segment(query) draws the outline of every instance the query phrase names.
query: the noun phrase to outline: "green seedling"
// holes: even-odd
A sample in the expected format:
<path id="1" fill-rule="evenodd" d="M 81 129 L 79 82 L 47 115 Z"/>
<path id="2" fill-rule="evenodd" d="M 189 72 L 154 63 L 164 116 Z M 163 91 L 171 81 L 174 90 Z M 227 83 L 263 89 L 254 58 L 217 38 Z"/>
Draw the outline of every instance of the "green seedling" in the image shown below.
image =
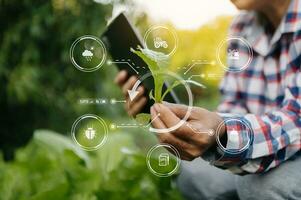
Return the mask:
<path id="1" fill-rule="evenodd" d="M 166 71 L 169 64 L 169 57 L 166 55 L 160 52 L 153 51 L 148 49 L 143 49 L 139 46 L 137 50 L 131 49 L 131 51 L 137 55 L 147 64 L 149 69 L 152 74 L 154 81 L 154 89 L 150 91 L 149 96 L 150 99 L 154 100 L 155 103 L 159 103 L 163 101 L 166 95 L 172 91 L 172 89 L 183 83 L 183 81 L 176 80 L 166 89 L 164 93 L 162 91 L 164 83 L 164 72 Z M 150 120 L 150 114 L 143 113 L 136 115 L 136 120 L 140 123 L 145 124 L 149 122 Z M 205 88 L 205 86 L 199 83 L 192 80 L 185 80 L 184 82 L 195 85 L 202 88 Z"/>

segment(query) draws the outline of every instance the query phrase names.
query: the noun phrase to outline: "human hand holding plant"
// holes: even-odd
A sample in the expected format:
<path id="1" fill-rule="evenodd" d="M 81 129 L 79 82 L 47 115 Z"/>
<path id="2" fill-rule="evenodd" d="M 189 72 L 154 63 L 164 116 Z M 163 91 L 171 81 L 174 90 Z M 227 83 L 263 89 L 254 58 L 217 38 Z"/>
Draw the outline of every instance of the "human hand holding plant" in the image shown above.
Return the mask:
<path id="1" fill-rule="evenodd" d="M 137 80 L 137 77 L 132 77 L 127 81 L 125 81 L 127 77 L 126 72 L 120 72 L 117 77 L 117 81 L 123 88 L 123 92 L 130 103 L 127 109 L 129 115 L 134 116 L 140 121 L 148 122 L 152 118 L 152 126 L 157 129 L 163 129 L 173 127 L 182 120 L 187 113 L 188 107 L 183 105 L 170 104 L 165 102 L 163 104 L 164 97 L 175 87 L 182 83 L 181 81 L 174 81 L 163 93 L 162 89 L 164 84 L 164 73 L 168 64 L 168 57 L 162 53 L 151 51 L 152 50 L 138 48 L 138 50 L 131 49 L 131 51 L 138 55 L 148 66 L 153 76 L 155 88 L 149 92 L 149 98 L 155 101 L 155 105 L 151 107 L 151 114 L 141 113 L 143 114 L 138 114 L 146 103 L 147 99 L 143 94 L 146 90 L 141 86 L 138 88 L 139 94 L 133 101 L 129 101 L 127 91 L 132 89 Z M 186 122 L 178 129 L 169 133 L 164 133 L 158 134 L 159 141 L 173 145 L 179 150 L 181 158 L 187 160 L 192 160 L 197 157 L 200 156 L 215 143 L 215 137 L 207 133 L 210 131 L 215 131 L 218 125 L 222 122 L 222 118 L 217 114 L 202 108 L 193 107 L 190 115 Z M 203 85 L 191 80 L 186 80 L 185 82 L 196 85 L 200 87 L 205 88 Z M 222 136 L 224 132 L 224 127 L 222 127 L 222 133 L 219 135 Z"/>
<path id="2" fill-rule="evenodd" d="M 193 107 L 190 115 L 186 122 L 182 126 L 175 130 L 167 133 L 161 133 L 157 135 L 160 143 L 166 143 L 171 145 L 175 147 L 179 152 L 181 159 L 190 161 L 196 158 L 201 156 L 212 146 L 216 144 L 216 138 L 211 134 L 216 134 L 215 132 L 220 124 L 222 124 L 221 129 L 220 127 L 219 137 L 223 136 L 225 132 L 225 127 L 223 123 L 223 119 L 216 113 L 207 110 L 202 108 Z M 154 119 L 152 123 L 153 127 L 159 129 L 165 129 L 174 126 L 179 123 L 186 114 L 188 110 L 188 106 L 163 102 L 154 104 L 151 108 L 151 118 Z"/>

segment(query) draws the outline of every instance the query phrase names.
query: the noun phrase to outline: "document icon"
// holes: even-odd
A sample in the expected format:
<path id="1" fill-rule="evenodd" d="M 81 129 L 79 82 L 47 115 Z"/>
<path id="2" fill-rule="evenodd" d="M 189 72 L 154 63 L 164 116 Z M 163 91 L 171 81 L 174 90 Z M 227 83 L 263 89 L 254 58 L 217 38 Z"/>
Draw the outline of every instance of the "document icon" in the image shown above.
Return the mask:
<path id="1" fill-rule="evenodd" d="M 169 164 L 169 157 L 168 153 L 161 153 L 159 156 L 159 166 L 168 166 Z"/>
<path id="2" fill-rule="evenodd" d="M 85 131 L 85 135 L 87 139 L 91 140 L 95 138 L 96 132 L 93 128 L 87 128 Z"/>

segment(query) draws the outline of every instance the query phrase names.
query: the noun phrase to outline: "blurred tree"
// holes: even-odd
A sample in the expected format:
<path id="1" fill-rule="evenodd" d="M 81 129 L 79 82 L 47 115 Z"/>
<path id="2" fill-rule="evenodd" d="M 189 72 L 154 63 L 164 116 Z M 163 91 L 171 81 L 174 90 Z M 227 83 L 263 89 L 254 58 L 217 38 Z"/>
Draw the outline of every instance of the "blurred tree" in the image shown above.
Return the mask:
<path id="1" fill-rule="evenodd" d="M 0 117 L 1 131 L 0 148 L 4 150 L 6 158 L 12 158 L 14 148 L 27 142 L 35 128 L 49 128 L 64 133 L 68 131 L 77 113 L 82 112 L 85 108 L 78 106 L 77 101 L 79 97 L 87 96 L 94 97 L 97 92 L 102 90 L 104 86 L 96 81 L 105 78 L 109 73 L 102 70 L 95 73 L 82 73 L 73 67 L 69 59 L 69 49 L 73 41 L 80 36 L 88 34 L 99 36 L 106 24 L 106 18 L 111 14 L 112 4 L 103 5 L 90 0 L 67 0 L 35 1 L 25 0 L 21 1 L 13 0 L 0 0 L 0 78 Z"/>
<path id="2" fill-rule="evenodd" d="M 207 89 L 201 91 L 198 87 L 192 88 L 196 102 L 195 105 L 204 107 L 210 109 L 215 109 L 219 101 L 219 96 L 218 85 L 224 73 L 224 69 L 216 59 L 216 53 L 219 45 L 227 36 L 228 32 L 228 28 L 232 19 L 232 16 L 220 16 L 196 30 L 178 30 L 177 32 L 179 39 L 179 43 L 177 51 L 171 60 L 170 69 L 176 71 L 186 79 L 194 75 L 199 75 L 193 79 L 206 85 Z M 205 61 L 212 64 L 200 65 L 196 65 L 188 71 L 189 67 L 194 63 L 199 61 Z M 221 60 L 226 60 L 226 49 L 221 49 Z M 211 74 L 216 77 L 207 76 Z M 200 77 L 201 73 L 205 76 Z"/>

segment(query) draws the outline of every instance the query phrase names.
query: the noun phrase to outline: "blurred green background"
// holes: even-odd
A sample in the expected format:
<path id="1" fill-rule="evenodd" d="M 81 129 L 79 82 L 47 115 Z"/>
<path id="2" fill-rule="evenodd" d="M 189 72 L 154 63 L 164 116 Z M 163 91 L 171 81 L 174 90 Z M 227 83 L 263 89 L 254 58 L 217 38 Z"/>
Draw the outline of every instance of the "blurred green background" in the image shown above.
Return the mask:
<path id="1" fill-rule="evenodd" d="M 0 0 L 0 89 L 1 131 L 0 146 L 1 150 L 0 161 L 0 200 L 23 199 L 56 199 L 76 199 L 80 200 L 91 199 L 182 199 L 173 181 L 174 177 L 166 178 L 158 178 L 148 171 L 145 160 L 147 152 L 156 142 L 156 138 L 147 131 L 135 129 L 109 131 L 108 141 L 100 150 L 90 153 L 81 150 L 71 141 L 70 130 L 73 122 L 80 116 L 87 113 L 93 113 L 102 117 L 108 125 L 112 123 L 129 123 L 134 122 L 126 114 L 121 103 L 113 106 L 103 105 L 82 105 L 78 102 L 80 98 L 88 98 L 123 99 L 120 89 L 111 82 L 117 71 L 113 66 L 104 66 L 98 71 L 91 73 L 84 73 L 76 69 L 71 63 L 69 57 L 69 49 L 73 41 L 80 36 L 88 34 L 98 36 L 104 31 L 108 20 L 112 15 L 112 10 L 115 5 L 121 3 L 133 11 L 135 7 L 134 2 L 118 1 L 98 3 L 87 0 L 54 0 L 50 1 L 10 0 Z M 182 66 L 186 66 L 194 60 L 198 59 L 215 60 L 215 52 L 220 41 L 225 38 L 231 17 L 227 16 L 219 18 L 196 30 L 176 30 L 179 37 L 179 47 L 171 60 L 170 69 L 183 75 Z M 195 105 L 214 110 L 219 101 L 218 90 L 218 84 L 221 78 L 213 79 L 196 79 L 207 86 L 207 90 L 201 91 L 197 88 L 192 88 L 195 98 Z M 136 14 L 129 12 L 129 17 L 143 35 L 153 23 L 143 12 Z M 195 74 L 208 73 L 223 74 L 222 68 L 209 65 L 201 68 L 197 67 L 191 72 Z M 166 22 L 167 27 L 172 25 Z"/>

